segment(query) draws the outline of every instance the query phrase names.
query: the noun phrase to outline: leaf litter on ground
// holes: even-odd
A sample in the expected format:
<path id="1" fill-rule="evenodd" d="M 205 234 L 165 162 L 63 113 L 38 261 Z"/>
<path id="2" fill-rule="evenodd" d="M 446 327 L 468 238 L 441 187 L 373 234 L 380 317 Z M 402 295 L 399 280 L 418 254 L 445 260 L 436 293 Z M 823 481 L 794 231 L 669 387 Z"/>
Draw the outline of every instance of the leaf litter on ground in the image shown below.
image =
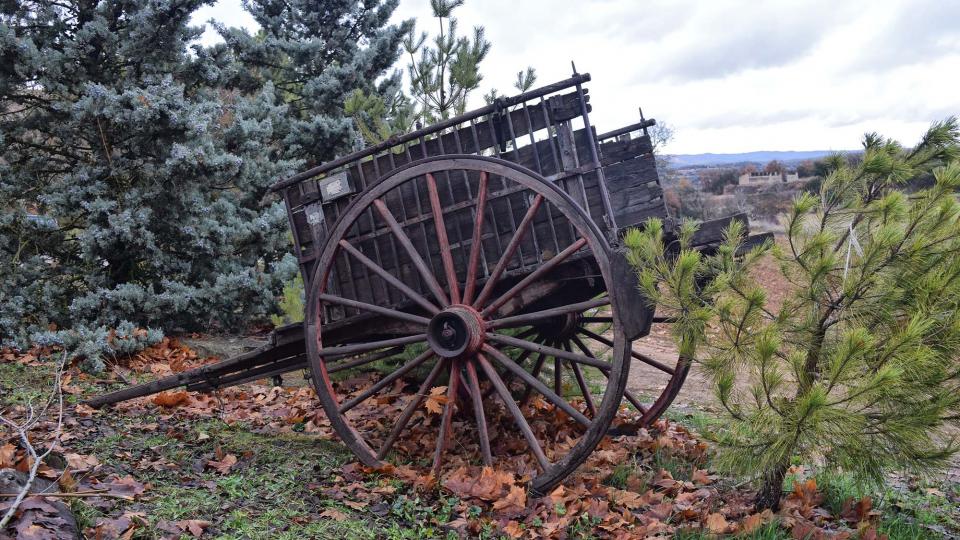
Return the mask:
<path id="1" fill-rule="evenodd" d="M 882 538 L 876 531 L 878 516 L 869 499 L 848 502 L 838 517 L 821 507 L 823 497 L 812 479 L 798 482 L 778 512 L 755 512 L 751 501 L 754 493 L 702 468 L 708 461 L 709 447 L 683 425 L 663 420 L 634 434 L 606 437 L 575 473 L 547 494 L 535 494 L 526 489 L 537 468 L 504 406 L 492 401 L 486 414 L 497 467 L 482 467 L 469 407 L 455 415 L 454 428 L 466 434 L 458 439 L 458 452 L 449 452 L 439 479 L 420 463 L 434 451 L 440 414 L 447 400 L 446 387 L 435 387 L 417 412 L 408 434 L 396 443 L 394 464 L 375 469 L 353 462 L 308 487 L 351 510 L 387 514 L 386 500 L 414 497 L 426 504 L 456 500 L 440 527 L 470 538 L 492 528 L 508 538 L 567 538 L 571 529 L 587 524 L 594 538 L 632 538 L 671 537 L 682 531 L 699 531 L 711 535 L 747 534 L 775 521 L 798 538 Z M 156 456 L 138 460 L 138 470 L 123 472 L 104 466 L 96 456 L 71 451 L 71 442 L 88 436 L 99 425 L 109 423 L 108 413 L 79 404 L 65 410 L 64 447 L 59 466 L 41 467 L 43 476 L 60 479 L 60 491 L 87 494 L 81 501 L 104 513 L 84 534 L 97 539 L 129 538 L 150 521 L 137 504 L 149 495 L 151 485 L 135 478 L 150 471 L 179 471 L 186 476 L 205 471 L 227 476 L 246 460 L 218 446 L 188 468 Z M 328 440 L 337 440 L 311 388 L 249 384 L 208 394 L 169 391 L 115 405 L 112 412 L 127 418 L 150 418 L 136 428 L 189 443 L 174 425 L 218 418 L 229 424 L 241 424 L 256 432 L 276 436 L 297 432 Z M 212 362 L 170 338 L 126 360 L 117 370 L 132 382 L 147 377 L 160 377 Z M 537 397 L 525 406 L 525 414 L 551 460 L 559 459 L 575 445 L 581 429 L 573 419 Z M 63 514 L 49 499 L 34 496 L 0 538 L 56 538 Z M 410 398 L 403 387 L 416 381 L 401 381 L 351 411 L 350 421 L 369 432 L 388 431 L 392 426 L 383 419 L 398 416 Z M 207 515 L 154 523 L 156 531 L 199 538 L 216 532 L 223 516 Z M 0 468 L 27 470 L 26 455 L 13 438 L 0 441 Z M 380 379 L 377 373 L 364 373 L 338 383 L 338 391 L 347 396 L 358 394 Z M 8 350 L 0 352 L 0 361 L 37 365 L 45 351 L 39 350 L 20 355 Z M 638 414 L 623 407 L 613 422 L 627 432 L 639 422 Z M 91 377 L 74 369 L 64 380 L 76 394 Z M 312 519 L 342 520 L 348 513 L 334 508 L 318 508 Z M 52 420 L 39 424 L 31 435 L 41 442 L 52 427 Z M 687 468 L 680 479 L 661 465 L 666 460 Z M 0 499 L 0 512 L 10 501 Z M 15 405 L 6 414 L 19 414 Z"/>

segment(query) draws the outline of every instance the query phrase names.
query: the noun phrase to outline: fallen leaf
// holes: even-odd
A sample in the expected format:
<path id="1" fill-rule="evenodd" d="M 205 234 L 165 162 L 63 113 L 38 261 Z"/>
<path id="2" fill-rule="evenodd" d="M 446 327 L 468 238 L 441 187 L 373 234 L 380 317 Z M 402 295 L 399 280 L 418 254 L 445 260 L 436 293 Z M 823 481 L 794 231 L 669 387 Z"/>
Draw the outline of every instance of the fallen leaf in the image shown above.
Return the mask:
<path id="1" fill-rule="evenodd" d="M 611 502 L 617 505 L 633 510 L 645 505 L 646 503 L 644 498 L 639 494 L 631 491 L 621 490 L 614 488 L 608 488 L 608 496 Z"/>
<path id="2" fill-rule="evenodd" d="M 524 532 L 519 522 L 511 520 L 503 528 L 503 532 L 512 538 L 521 538 Z"/>
<path id="3" fill-rule="evenodd" d="M 135 531 L 136 525 L 126 514 L 118 518 L 114 519 L 101 517 L 97 521 L 94 531 L 94 537 L 99 540 L 118 540 L 132 537 Z"/>
<path id="4" fill-rule="evenodd" d="M 0 469 L 7 468 L 13 468 L 15 464 L 16 447 L 12 444 L 8 443 L 0 446 Z"/>
<path id="5" fill-rule="evenodd" d="M 174 392 L 159 392 L 152 400 L 153 403 L 162 407 L 166 407 L 171 408 L 186 404 L 190 402 L 190 398 L 188 393 L 184 391 L 178 391 Z"/>
<path id="6" fill-rule="evenodd" d="M 60 491 L 68 493 L 75 491 L 77 483 L 75 479 L 71 473 L 69 469 L 65 469 L 58 480 Z"/>
<path id="7" fill-rule="evenodd" d="M 206 528 L 210 527 L 211 522 L 204 520 L 189 519 L 191 520 L 184 520 L 176 522 L 176 524 L 182 531 L 189 532 L 196 538 L 200 538 Z"/>
<path id="8" fill-rule="evenodd" d="M 696 469 L 691 476 L 691 481 L 695 484 L 703 485 L 707 485 L 711 483 L 712 479 L 707 475 L 706 471 L 700 469 Z"/>
<path id="9" fill-rule="evenodd" d="M 493 505 L 494 510 L 507 511 L 522 511 L 526 506 L 527 497 L 526 496 L 526 491 L 522 486 L 513 485 L 506 496 L 496 500 Z"/>
<path id="10" fill-rule="evenodd" d="M 144 484 L 138 481 L 130 475 L 121 478 L 117 478 L 106 484 L 100 484 L 100 487 L 107 487 L 110 494 L 134 498 L 144 493 L 150 486 L 150 484 Z"/>
<path id="11" fill-rule="evenodd" d="M 223 474 L 228 474 L 234 465 L 238 462 L 238 458 L 232 454 L 226 454 L 219 460 L 209 460 L 206 464 L 208 468 L 212 468 Z"/>
<path id="12" fill-rule="evenodd" d="M 333 508 L 329 508 L 318 515 L 321 517 L 328 518 L 332 519 L 336 521 L 341 521 L 349 519 L 349 516 L 345 513 Z"/>
<path id="13" fill-rule="evenodd" d="M 711 513 L 707 518 L 705 522 L 708 529 L 711 533 L 718 534 L 725 533 L 729 525 L 729 524 L 723 515 L 719 513 Z"/>
<path id="14" fill-rule="evenodd" d="M 447 386 L 439 386 L 433 388 L 424 403 L 425 407 L 430 413 L 437 414 L 441 414 L 444 406 L 447 402 L 448 399 L 446 395 L 447 390 Z"/>
<path id="15" fill-rule="evenodd" d="M 80 416 L 87 417 L 92 416 L 98 411 L 90 406 L 81 403 L 75 406 L 75 412 Z"/>
<path id="16" fill-rule="evenodd" d="M 92 455 L 83 455 L 75 453 L 66 453 L 64 456 L 70 468 L 78 472 L 86 472 L 100 465 L 99 459 Z"/>
<path id="17" fill-rule="evenodd" d="M 742 532 L 748 534 L 752 532 L 758 528 L 763 524 L 763 518 L 761 514 L 757 513 L 749 515 L 743 519 L 742 526 Z"/>

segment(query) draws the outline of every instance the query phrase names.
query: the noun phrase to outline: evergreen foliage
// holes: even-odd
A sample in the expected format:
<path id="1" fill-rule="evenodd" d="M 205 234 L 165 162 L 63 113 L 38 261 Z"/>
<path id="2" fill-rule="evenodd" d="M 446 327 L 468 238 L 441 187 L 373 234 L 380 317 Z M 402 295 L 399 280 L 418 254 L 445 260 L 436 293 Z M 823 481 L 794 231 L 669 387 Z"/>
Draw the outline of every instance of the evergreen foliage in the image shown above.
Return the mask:
<path id="1" fill-rule="evenodd" d="M 879 481 L 891 467 L 927 475 L 957 450 L 949 428 L 960 416 L 960 208 L 956 196 L 960 183 L 957 121 L 953 118 L 935 124 L 912 150 L 872 133 L 865 137 L 863 159 L 853 163 L 841 156 L 835 157 L 818 195 L 800 194 L 785 222 L 785 242 L 755 248 L 741 257 L 736 256 L 745 232 L 739 224 L 730 225 L 725 243 L 713 254 L 705 255 L 689 247 L 695 225 L 684 223 L 677 245 L 665 246 L 662 224 L 656 221 L 627 235 L 628 256 L 638 271 L 645 296 L 679 316 L 674 330 L 682 356 L 699 359 L 712 380 L 730 423 L 717 434 L 720 466 L 734 472 L 760 475 L 763 480 L 757 503 L 762 507 L 777 507 L 791 457 L 822 460 L 826 468 L 847 471 L 863 481 Z M 757 260 L 769 251 L 791 286 L 783 305 L 774 307 L 750 274 Z M 926 187 L 908 194 L 902 187 L 928 176 L 934 180 Z"/>
<path id="2" fill-rule="evenodd" d="M 466 112 L 468 95 L 478 88 L 482 80 L 479 65 L 489 52 L 491 45 L 485 38 L 485 32 L 483 26 L 474 26 L 472 38 L 457 35 L 458 26 L 457 19 L 452 16 L 454 10 L 464 4 L 465 0 L 430 0 L 433 14 L 438 20 L 440 31 L 429 43 L 426 31 L 418 34 L 412 26 L 404 38 L 402 46 L 411 59 L 408 68 L 412 96 L 419 105 L 418 117 L 426 125 Z"/>
<path id="3" fill-rule="evenodd" d="M 367 145 L 374 145 L 382 142 L 397 134 L 402 134 L 410 131 L 414 128 L 415 114 L 415 107 L 411 101 L 398 86 L 394 88 L 383 88 L 388 92 L 369 93 L 358 89 L 353 91 L 348 97 L 345 103 L 345 112 L 352 118 L 355 127 L 362 138 L 362 142 Z"/>
<path id="4" fill-rule="evenodd" d="M 102 368 L 102 357 L 159 339 L 160 331 L 236 329 L 275 314 L 279 293 L 297 269 L 289 250 L 284 208 L 266 189 L 273 182 L 350 146 L 357 138 L 342 107 L 352 90 L 377 91 L 376 81 L 398 57 L 400 40 L 409 25 L 386 25 L 397 1 L 373 2 L 248 1 L 244 5 L 264 28 L 256 37 L 238 29 L 218 28 L 227 42 L 207 49 L 194 43 L 202 30 L 187 24 L 197 8 L 213 0 L 43 1 L 0 2 L 0 289 L 0 342 L 25 347 L 31 343 L 67 345 L 86 358 L 90 368 Z"/>

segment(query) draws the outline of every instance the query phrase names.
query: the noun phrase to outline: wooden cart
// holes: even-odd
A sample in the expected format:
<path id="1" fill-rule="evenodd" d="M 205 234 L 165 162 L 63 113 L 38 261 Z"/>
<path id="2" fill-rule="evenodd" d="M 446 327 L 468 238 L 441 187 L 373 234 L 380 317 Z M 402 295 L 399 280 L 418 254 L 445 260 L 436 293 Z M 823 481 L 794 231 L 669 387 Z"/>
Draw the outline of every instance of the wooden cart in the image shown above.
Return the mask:
<path id="1" fill-rule="evenodd" d="M 668 323 L 638 293 L 635 273 L 618 249 L 622 232 L 654 216 L 669 222 L 647 130 L 655 121 L 645 120 L 598 136 L 589 119 L 588 74 L 574 74 L 571 78 L 509 98 L 304 171 L 273 186 L 283 196 L 307 294 L 305 324 L 277 329 L 268 345 L 239 357 L 93 399 L 96 406 L 183 385 L 192 390 L 209 390 L 306 368 L 334 430 L 365 465 L 381 466 L 435 386 L 447 386 L 445 405 L 437 425 L 433 467 L 439 471 L 450 442 L 454 410 L 472 417 L 482 462 L 493 464 L 486 414 L 494 399 L 504 404 L 540 468 L 531 485 L 537 491 L 549 489 L 571 473 L 605 436 L 624 398 L 641 412 L 644 424 L 657 419 L 674 399 L 688 372 L 689 363 L 681 358 L 667 364 L 633 350 L 632 343 L 649 334 L 652 323 Z M 579 437 L 550 459 L 526 419 L 532 393 L 583 425 Z M 387 433 L 371 434 L 352 421 L 351 410 L 379 394 L 396 390 L 409 395 Z M 374 363 L 388 367 L 383 377 L 361 391 L 341 396 L 333 380 L 337 373 Z M 647 398 L 625 391 L 629 370 L 648 372 L 650 381 L 660 381 L 658 394 Z M 697 236 L 704 246 L 719 239 L 724 220 L 706 224 Z"/>

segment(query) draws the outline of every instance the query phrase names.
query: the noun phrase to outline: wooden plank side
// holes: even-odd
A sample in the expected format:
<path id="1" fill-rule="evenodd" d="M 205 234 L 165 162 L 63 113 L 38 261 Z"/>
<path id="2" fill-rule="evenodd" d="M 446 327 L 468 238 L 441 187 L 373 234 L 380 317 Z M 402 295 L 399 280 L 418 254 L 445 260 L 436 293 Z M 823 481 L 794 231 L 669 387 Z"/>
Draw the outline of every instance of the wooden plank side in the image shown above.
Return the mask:
<path id="1" fill-rule="evenodd" d="M 601 163 L 605 166 L 614 164 L 647 154 L 652 154 L 653 148 L 649 136 L 641 136 L 634 139 L 607 142 L 600 144 Z"/>
<path id="2" fill-rule="evenodd" d="M 393 150 L 393 157 L 387 153 L 379 155 L 375 166 L 372 158 L 361 163 L 363 179 L 367 182 L 362 182 L 355 166 L 349 169 L 350 181 L 357 191 L 375 183 L 380 178 L 396 168 L 409 162 L 429 157 L 450 154 L 479 154 L 498 145 L 502 151 L 506 151 L 506 144 L 512 136 L 508 126 L 512 124 L 512 133 L 520 143 L 522 137 L 546 128 L 548 124 L 540 105 L 536 104 L 518 108 L 509 112 L 509 123 L 507 118 L 494 115 L 472 126 L 468 125 L 432 138 L 422 138 L 419 143 L 410 143 L 408 152 Z M 558 107 L 549 109 L 552 121 L 556 122 L 573 119 L 581 115 L 579 100 L 576 91 L 559 97 Z"/>

